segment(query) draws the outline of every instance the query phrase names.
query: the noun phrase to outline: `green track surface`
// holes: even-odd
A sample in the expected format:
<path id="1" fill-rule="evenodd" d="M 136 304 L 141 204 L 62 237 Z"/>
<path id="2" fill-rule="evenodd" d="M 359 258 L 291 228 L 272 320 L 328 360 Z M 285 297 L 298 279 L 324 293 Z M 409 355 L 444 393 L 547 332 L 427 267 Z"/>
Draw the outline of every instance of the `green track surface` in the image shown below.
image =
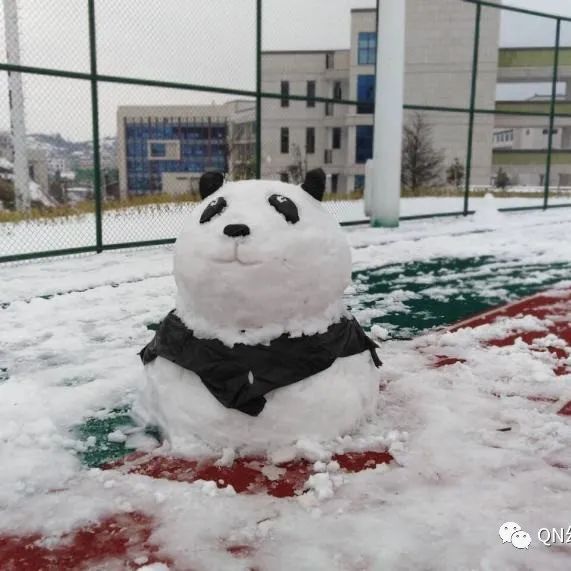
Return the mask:
<path id="1" fill-rule="evenodd" d="M 112 410 L 108 412 L 104 411 L 97 417 L 90 418 L 77 428 L 80 439 L 87 443 L 90 436 L 93 444 L 89 445 L 86 450 L 80 456 L 83 463 L 90 467 L 98 466 L 126 455 L 130 450 L 126 447 L 124 443 L 112 442 L 108 441 L 108 434 L 118 429 L 133 428 L 134 422 L 129 413 L 129 407 L 123 407 Z"/>
<path id="2" fill-rule="evenodd" d="M 353 312 L 366 329 L 376 324 L 388 329 L 393 338 L 409 338 L 431 329 L 445 326 L 506 302 L 531 295 L 563 280 L 571 279 L 571 263 L 549 264 L 525 264 L 517 260 L 499 260 L 493 257 L 476 257 L 472 258 L 444 258 L 378 267 L 354 272 L 353 277 L 355 292 L 347 296 L 346 301 Z M 109 442 L 107 436 L 118 428 L 127 428 L 135 426 L 127 406 L 99 412 L 97 417 L 91 418 L 77 428 L 77 436 L 85 442 L 91 436 L 91 444 L 81 456 L 83 462 L 90 467 L 97 466 L 123 456 L 129 452 L 124 443 Z M 156 330 L 156 324 L 148 326 L 150 330 Z"/>
<path id="3" fill-rule="evenodd" d="M 417 335 L 427 330 L 448 325 L 480 312 L 516 299 L 531 295 L 565 279 L 571 279 L 571 263 L 549 264 L 522 264 L 520 260 L 507 261 L 489 257 L 468 258 L 442 258 L 425 261 L 391 265 L 355 272 L 353 278 L 357 291 L 348 300 L 353 312 L 366 328 L 377 324 L 389 329 L 394 337 L 408 337 Z"/>

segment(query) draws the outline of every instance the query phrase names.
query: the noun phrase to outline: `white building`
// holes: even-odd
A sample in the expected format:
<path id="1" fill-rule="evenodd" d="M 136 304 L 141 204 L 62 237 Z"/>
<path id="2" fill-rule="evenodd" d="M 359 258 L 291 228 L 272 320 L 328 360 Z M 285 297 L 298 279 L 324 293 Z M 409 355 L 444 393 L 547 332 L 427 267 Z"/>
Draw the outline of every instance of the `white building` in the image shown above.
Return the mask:
<path id="1" fill-rule="evenodd" d="M 285 51 L 264 52 L 262 60 L 263 91 L 269 92 L 360 101 L 360 105 L 328 104 L 280 99 L 263 100 L 262 127 L 263 177 L 286 178 L 290 166 L 300 161 L 309 168 L 322 166 L 328 175 L 328 191 L 347 192 L 364 187 L 364 161 L 372 155 L 372 133 L 376 44 L 376 13 L 374 9 L 353 9 L 351 13 L 351 47 L 346 50 L 297 52 Z M 465 108 L 469 105 L 473 50 L 474 6 L 457 0 L 408 0 L 406 30 L 405 103 L 415 105 Z M 477 98 L 476 105 L 480 108 L 494 108 L 497 70 L 499 24 L 499 10 L 486 10 L 482 19 Z M 445 160 L 443 170 L 457 158 L 464 164 L 466 156 L 468 125 L 467 113 L 423 112 L 432 129 L 433 145 L 444 152 Z M 480 115 L 476 118 L 473 143 L 472 182 L 476 184 L 488 183 L 491 170 L 493 117 Z"/>
<path id="2" fill-rule="evenodd" d="M 350 45 L 349 49 L 308 51 L 267 51 L 262 54 L 262 88 L 264 92 L 282 94 L 284 98 L 263 98 L 262 103 L 262 177 L 293 181 L 301 170 L 322 167 L 328 176 L 327 191 L 343 193 L 364 188 L 364 162 L 372 156 L 374 88 L 376 49 L 376 13 L 374 9 L 353 9 L 351 13 Z M 158 191 L 181 192 L 194 189 L 204 168 L 224 167 L 232 174 L 254 172 L 255 142 L 254 102 L 238 101 L 221 105 L 173 107 L 120 107 L 118 111 L 118 159 L 121 194 Z M 473 51 L 474 5 L 457 0 L 407 0 L 405 103 L 412 105 L 465 108 L 469 105 Z M 486 10 L 482 19 L 476 106 L 480 108 L 494 108 L 498 58 L 499 10 Z M 432 145 L 444 154 L 443 172 L 457 157 L 462 164 L 466 161 L 468 113 L 422 112 L 432 128 Z M 472 183 L 483 185 L 489 182 L 492 165 L 493 115 L 478 115 L 475 123 L 473 144 Z M 182 135 L 183 131 L 175 125 L 181 121 L 207 126 L 216 123 L 218 130 L 212 140 L 210 132 L 196 133 L 196 157 Z M 358 105 L 311 101 L 313 96 L 358 101 Z M 286 95 L 306 96 L 308 101 L 289 100 Z M 219 136 L 226 138 L 226 149 L 215 139 Z M 169 126 L 163 131 L 153 126 L 158 122 Z M 154 146 L 151 131 L 161 140 Z M 130 134 L 133 129 L 141 132 L 137 136 Z M 153 150 L 164 154 L 153 156 Z"/>
<path id="3" fill-rule="evenodd" d="M 546 120 L 542 120 L 543 126 L 536 126 L 534 121 L 529 121 L 527 125 L 525 120 L 518 126 L 509 127 L 505 125 L 494 129 L 493 138 L 494 162 L 497 166 L 493 173 L 494 176 L 500 168 L 506 172 L 512 185 L 541 187 L 545 184 L 546 162 L 546 152 L 549 146 L 549 127 Z M 552 131 L 552 149 L 553 153 L 550 186 L 567 187 L 571 185 L 571 164 L 568 157 L 568 150 L 571 146 L 571 130 L 566 123 L 561 126 L 561 121 L 557 120 Z M 550 96 L 536 95 L 524 101 L 534 104 L 550 104 Z M 562 103 L 567 101 L 566 97 L 560 96 L 556 99 Z M 501 115 L 498 123 L 507 123 Z"/>
<path id="4" fill-rule="evenodd" d="M 65 172 L 69 170 L 68 166 L 68 162 L 66 158 L 58 157 L 50 157 L 48 160 L 48 165 L 49 173 L 53 175 L 57 172 Z"/>
<path id="5" fill-rule="evenodd" d="M 549 128 L 527 127 L 518 127 L 520 128 L 495 129 L 493 136 L 493 146 L 494 150 L 499 149 L 524 150 L 545 150 L 548 146 Z M 552 150 L 558 150 L 563 149 L 563 130 L 554 126 L 552 133 Z"/>

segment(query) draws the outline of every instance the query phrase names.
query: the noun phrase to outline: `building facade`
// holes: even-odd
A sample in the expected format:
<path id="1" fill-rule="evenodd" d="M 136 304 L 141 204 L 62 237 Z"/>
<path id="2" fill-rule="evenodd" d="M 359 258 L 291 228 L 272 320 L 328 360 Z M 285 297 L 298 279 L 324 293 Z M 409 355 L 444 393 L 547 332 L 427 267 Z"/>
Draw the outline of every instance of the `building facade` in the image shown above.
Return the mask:
<path id="1" fill-rule="evenodd" d="M 227 123 L 227 117 L 218 106 L 195 106 L 191 107 L 120 107 L 118 113 L 119 132 L 118 143 L 120 188 L 126 193 L 133 195 L 163 192 L 179 193 L 195 191 L 199 175 L 206 170 L 215 170 L 226 171 L 227 165 L 225 150 Z"/>
<path id="2" fill-rule="evenodd" d="M 496 126 L 493 137 L 493 180 L 501 168 L 507 175 L 512 186 L 544 187 L 545 183 L 547 156 L 549 145 L 549 119 L 539 116 L 496 115 Z M 558 117 L 551 133 L 551 144 L 552 154 L 549 185 L 553 187 L 568 189 L 571 185 L 571 122 L 569 118 Z M 544 113 L 549 111 L 551 100 L 550 96 L 536 95 L 523 101 L 503 101 L 498 103 L 499 109 L 520 110 Z M 571 92 L 569 83 L 567 83 L 568 92 L 556 98 L 556 110 L 567 112 L 570 108 Z M 533 78 L 538 71 L 530 68 L 529 76 Z M 566 73 L 571 75 L 568 68 Z"/>
<path id="3" fill-rule="evenodd" d="M 262 175 L 266 178 L 287 178 L 297 171 L 296 162 L 311 168 L 322 166 L 328 175 L 327 188 L 330 192 L 349 192 L 364 188 L 365 161 L 372 157 L 376 46 L 376 13 L 374 9 L 353 9 L 351 13 L 351 42 L 349 50 L 292 52 L 288 51 L 264 52 L 262 60 L 263 91 L 283 93 L 284 99 L 262 100 Z M 455 0 L 428 2 L 424 0 L 409 0 L 407 4 L 405 88 L 405 103 L 411 105 L 464 108 L 469 105 L 473 51 L 474 6 Z M 424 111 L 423 115 L 431 129 L 432 146 L 443 153 L 442 180 L 446 168 L 457 158 L 464 164 L 467 150 L 468 114 Z M 486 10 L 482 19 L 477 97 L 476 106 L 494 109 L 497 70 L 499 27 L 499 10 Z M 489 184 L 492 165 L 492 141 L 494 125 L 492 116 L 478 115 L 474 126 L 472 180 L 473 184 Z M 324 97 L 342 100 L 358 101 L 358 105 L 335 104 L 287 100 L 287 94 Z M 405 112 L 405 122 L 410 119 L 411 112 Z"/>
<path id="4" fill-rule="evenodd" d="M 363 189 L 366 159 L 372 158 L 376 52 L 376 13 L 374 9 L 351 10 L 350 49 L 309 51 L 267 51 L 262 54 L 262 91 L 284 96 L 262 99 L 262 177 L 300 182 L 301 172 L 321 166 L 327 174 L 327 192 L 345 193 Z M 201 172 L 212 169 L 228 171 L 233 178 L 247 178 L 255 173 L 255 124 L 254 101 L 233 101 L 222 105 L 171 107 L 120 107 L 118 114 L 118 156 L 121 195 L 166 191 L 175 193 L 195 190 Z M 405 104 L 465 108 L 469 105 L 473 49 L 474 6 L 457 0 L 410 0 L 407 4 L 405 90 Z M 431 127 L 432 146 L 443 154 L 442 181 L 447 168 L 457 157 L 463 164 L 466 160 L 468 113 L 422 112 Z M 476 105 L 481 108 L 494 108 L 498 57 L 499 10 L 486 10 L 482 20 L 477 99 Z M 472 183 L 489 184 L 492 164 L 493 116 L 477 116 L 474 128 Z M 332 98 L 340 103 L 318 103 L 313 97 Z M 308 101 L 289 100 L 288 95 L 306 96 Z M 357 105 L 343 104 L 343 100 L 357 101 Z"/>
<path id="5" fill-rule="evenodd" d="M 249 101 L 233 101 L 220 105 L 156 106 L 119 107 L 118 112 L 118 136 L 117 140 L 120 196 L 135 195 L 165 192 L 175 194 L 198 192 L 198 182 L 202 173 L 210 170 L 233 173 L 236 178 L 245 178 L 242 173 L 250 177 L 254 175 L 248 167 L 253 164 L 255 154 L 254 115 L 254 104 Z"/>

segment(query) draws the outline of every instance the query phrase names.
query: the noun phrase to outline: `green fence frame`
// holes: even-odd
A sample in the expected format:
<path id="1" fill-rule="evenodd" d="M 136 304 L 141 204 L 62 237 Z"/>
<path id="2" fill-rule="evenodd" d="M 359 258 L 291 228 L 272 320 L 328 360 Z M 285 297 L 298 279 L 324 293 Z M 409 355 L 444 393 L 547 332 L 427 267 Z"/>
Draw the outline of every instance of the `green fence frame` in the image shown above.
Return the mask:
<path id="1" fill-rule="evenodd" d="M 468 107 L 450 107 L 423 105 L 404 105 L 404 110 L 455 113 L 463 113 L 469 116 L 463 209 L 459 211 L 409 216 L 401 216 L 401 220 L 415 220 L 442 217 L 465 216 L 474 213 L 469 208 L 469 197 L 472 163 L 474 128 L 476 115 L 506 115 L 549 118 L 549 127 L 543 202 L 543 206 L 516 207 L 499 209 L 504 212 L 522 211 L 564 207 L 571 207 L 571 204 L 549 205 L 549 192 L 553 146 L 553 129 L 556 117 L 571 117 L 571 113 L 556 113 L 556 95 L 562 22 L 571 22 L 571 18 L 500 4 L 485 0 L 457 0 L 475 6 L 473 53 L 470 95 Z M 484 8 L 492 10 L 501 10 L 554 20 L 556 24 L 550 107 L 549 112 L 488 109 L 476 108 L 476 102 L 481 20 Z M 282 93 L 263 92 L 262 87 L 262 16 L 263 0 L 255 0 L 256 10 L 256 87 L 254 91 L 185 83 L 100 74 L 97 67 L 97 45 L 96 0 L 87 0 L 90 61 L 90 73 L 75 72 L 58 69 L 0 63 L 0 71 L 83 80 L 90 82 L 91 94 L 94 178 L 95 224 L 94 244 L 90 246 L 0 256 L 0 263 L 78 254 L 137 247 L 155 246 L 173 243 L 175 238 L 105 244 L 104 240 L 102 217 L 102 202 L 98 87 L 100 83 L 112 83 L 205 92 L 250 97 L 255 100 L 256 118 L 256 177 L 260 179 L 262 141 L 261 132 L 262 98 L 283 99 Z M 359 101 L 329 98 L 314 96 L 312 101 L 357 106 Z M 291 100 L 308 101 L 308 96 L 290 94 L 286 97 Z M 369 223 L 368 219 L 340 223 L 345 226 Z"/>

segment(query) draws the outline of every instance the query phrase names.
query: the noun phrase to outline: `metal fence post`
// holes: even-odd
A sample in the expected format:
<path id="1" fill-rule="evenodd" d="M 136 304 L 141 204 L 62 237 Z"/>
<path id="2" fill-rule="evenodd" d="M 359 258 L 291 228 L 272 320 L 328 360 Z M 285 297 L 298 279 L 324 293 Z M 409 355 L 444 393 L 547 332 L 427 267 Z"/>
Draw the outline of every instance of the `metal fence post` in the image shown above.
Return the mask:
<path id="1" fill-rule="evenodd" d="M 550 106 L 549 126 L 548 135 L 548 144 L 544 185 L 544 197 L 543 208 L 548 209 L 548 202 L 550 181 L 553 144 L 553 136 L 555 117 L 557 90 L 558 69 L 561 31 L 561 19 L 557 17 L 556 24 L 556 35 L 554 55 L 552 81 L 552 88 Z"/>
<path id="2" fill-rule="evenodd" d="M 255 147 L 256 155 L 256 178 L 261 179 L 261 156 L 262 152 L 261 130 L 262 112 L 261 108 L 262 98 L 262 14 L 262 0 L 256 0 L 256 143 Z"/>
<path id="3" fill-rule="evenodd" d="M 469 196 L 471 179 L 473 140 L 476 98 L 478 69 L 479 53 L 480 34 L 481 14 L 482 8 L 480 4 L 476 4 L 476 10 L 474 36 L 474 40 L 471 83 L 468 132 L 467 147 L 465 184 L 464 196 L 463 215 L 467 216 L 469 209 Z"/>
<path id="4" fill-rule="evenodd" d="M 101 181 L 100 143 L 99 132 L 99 110 L 98 91 L 97 68 L 97 55 L 95 9 L 95 0 L 88 0 L 89 36 L 91 88 L 92 119 L 93 147 L 93 161 L 94 173 L 93 180 L 94 188 L 95 210 L 96 252 L 101 253 L 103 249 L 102 224 L 102 204 Z"/>

